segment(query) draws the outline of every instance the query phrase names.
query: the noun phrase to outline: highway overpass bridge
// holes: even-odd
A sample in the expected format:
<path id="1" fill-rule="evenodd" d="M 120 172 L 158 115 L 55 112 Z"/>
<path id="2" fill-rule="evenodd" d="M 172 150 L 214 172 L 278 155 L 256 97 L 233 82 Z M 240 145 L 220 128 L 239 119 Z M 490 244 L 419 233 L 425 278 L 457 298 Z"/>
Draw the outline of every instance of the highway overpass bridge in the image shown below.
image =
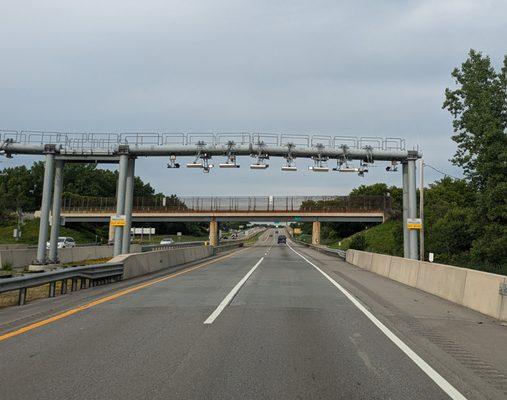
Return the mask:
<path id="1" fill-rule="evenodd" d="M 210 222 L 210 241 L 212 245 L 218 245 L 218 232 L 217 223 L 223 221 L 278 222 L 313 222 L 312 243 L 320 244 L 320 222 L 362 222 L 381 223 L 391 214 L 391 198 L 387 196 L 266 196 L 244 197 L 159 197 L 133 198 L 132 222 Z M 61 216 L 68 222 L 108 222 L 115 213 L 115 198 L 68 196 L 63 198 Z M 110 229 L 110 239 L 114 238 L 114 231 Z"/>

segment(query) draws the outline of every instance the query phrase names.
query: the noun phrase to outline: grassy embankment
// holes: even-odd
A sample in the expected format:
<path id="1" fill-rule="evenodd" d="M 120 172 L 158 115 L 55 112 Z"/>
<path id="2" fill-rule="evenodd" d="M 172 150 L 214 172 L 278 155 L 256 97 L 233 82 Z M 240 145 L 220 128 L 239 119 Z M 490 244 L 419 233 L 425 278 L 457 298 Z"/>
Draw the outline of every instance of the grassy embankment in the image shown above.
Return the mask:
<path id="1" fill-rule="evenodd" d="M 36 245 L 38 240 L 39 226 L 39 219 L 35 219 L 33 220 L 27 220 L 21 227 L 22 235 L 19 241 L 16 241 L 13 235 L 13 230 L 18 226 L 14 224 L 0 226 L 0 244 L 19 244 Z M 73 229 L 63 226 L 60 230 L 60 236 L 68 236 L 73 237 L 77 244 L 91 243 L 95 242 L 95 235 L 89 231 L 82 231 Z"/>
<path id="2" fill-rule="evenodd" d="M 362 231 L 358 232 L 348 237 L 338 240 L 330 240 L 325 238 L 321 238 L 321 243 L 332 248 L 337 248 L 345 250 L 349 248 L 354 237 L 362 234 L 366 242 L 366 251 L 385 254 L 396 255 L 401 255 L 402 247 L 399 241 L 399 233 L 401 230 L 401 221 L 394 220 L 390 220 Z M 311 241 L 311 234 L 300 234 L 297 238 L 305 242 L 310 243 Z"/>

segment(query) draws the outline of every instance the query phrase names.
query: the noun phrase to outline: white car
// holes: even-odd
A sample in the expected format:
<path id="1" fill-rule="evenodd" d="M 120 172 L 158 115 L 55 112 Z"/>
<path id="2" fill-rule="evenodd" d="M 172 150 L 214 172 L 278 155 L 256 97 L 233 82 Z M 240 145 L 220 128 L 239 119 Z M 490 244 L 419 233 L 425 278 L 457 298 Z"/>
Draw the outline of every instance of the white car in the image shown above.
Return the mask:
<path id="1" fill-rule="evenodd" d="M 170 245 L 174 243 L 174 240 L 170 238 L 165 238 L 160 241 L 160 245 Z"/>
<path id="2" fill-rule="evenodd" d="M 77 245 L 72 237 L 58 237 L 58 241 L 57 246 L 58 249 L 74 247 Z M 47 242 L 46 246 L 49 250 L 50 244 L 50 242 Z"/>

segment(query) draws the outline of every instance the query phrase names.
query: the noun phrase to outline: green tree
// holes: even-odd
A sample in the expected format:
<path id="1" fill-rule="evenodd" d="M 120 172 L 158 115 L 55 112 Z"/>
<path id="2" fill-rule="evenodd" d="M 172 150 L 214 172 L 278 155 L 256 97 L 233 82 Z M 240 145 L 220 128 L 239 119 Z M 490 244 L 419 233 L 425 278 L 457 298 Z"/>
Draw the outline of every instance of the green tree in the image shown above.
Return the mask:
<path id="1" fill-rule="evenodd" d="M 475 236 L 471 249 L 471 260 L 496 268 L 507 265 L 507 137 L 506 133 L 507 121 L 507 55 L 504 59 L 503 68 L 497 72 L 491 63 L 490 58 L 470 49 L 467 61 L 451 73 L 457 87 L 453 89 L 446 89 L 443 107 L 452 114 L 454 133 L 452 139 L 459 145 L 452 160 L 454 164 L 462 167 L 472 189 L 476 192 L 475 217 Z"/>

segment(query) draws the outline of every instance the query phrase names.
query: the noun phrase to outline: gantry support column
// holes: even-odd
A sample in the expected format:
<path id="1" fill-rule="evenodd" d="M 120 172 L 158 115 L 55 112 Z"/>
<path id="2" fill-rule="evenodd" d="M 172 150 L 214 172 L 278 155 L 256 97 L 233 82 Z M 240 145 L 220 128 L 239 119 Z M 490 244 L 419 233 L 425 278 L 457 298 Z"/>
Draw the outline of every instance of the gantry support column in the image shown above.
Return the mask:
<path id="1" fill-rule="evenodd" d="M 312 244 L 315 245 L 320 245 L 321 237 L 321 222 L 319 221 L 314 221 L 312 225 Z"/>
<path id="2" fill-rule="evenodd" d="M 54 188 L 53 194 L 52 217 L 52 222 L 50 236 L 49 263 L 59 263 L 58 254 L 58 238 L 60 230 L 60 224 L 61 204 L 62 196 L 63 174 L 64 161 L 58 159 L 55 163 Z"/>
<path id="3" fill-rule="evenodd" d="M 408 165 L 405 160 L 402 164 L 402 176 L 403 198 L 403 202 L 402 206 L 403 212 L 403 243 L 404 257 L 409 259 L 410 255 L 410 246 L 409 233 L 407 225 L 408 211 Z"/>
<path id="4" fill-rule="evenodd" d="M 122 254 L 128 254 L 130 250 L 131 232 L 132 220 L 133 200 L 134 188 L 135 158 L 130 158 L 128 164 L 126 183 L 125 210 L 124 209 L 126 221 L 125 225 L 123 229 L 122 250 Z"/>
<path id="5" fill-rule="evenodd" d="M 211 246 L 218 246 L 219 239 L 218 234 L 219 236 L 218 227 L 218 222 L 215 220 L 211 220 L 210 223 L 209 235 L 210 243 Z"/>
<path id="6" fill-rule="evenodd" d="M 124 215 L 125 211 L 125 196 L 126 182 L 129 158 L 128 153 L 128 147 L 122 146 L 119 149 L 120 154 L 119 169 L 119 175 L 117 189 L 117 195 L 116 216 L 120 216 Z M 120 255 L 122 251 L 122 242 L 123 226 L 116 226 L 114 233 L 114 256 Z"/>
<path id="7" fill-rule="evenodd" d="M 408 218 L 417 218 L 417 203 L 416 180 L 416 164 L 417 156 L 413 157 L 412 158 L 409 153 L 408 164 Z M 411 229 L 409 231 L 409 258 L 417 260 L 419 258 L 418 245 L 418 234 L 417 230 Z"/>
<path id="8" fill-rule="evenodd" d="M 41 265 L 47 263 L 46 250 L 46 244 L 48 237 L 49 219 L 54 172 L 55 156 L 55 145 L 45 145 L 45 169 L 44 174 L 40 221 L 38 243 L 37 254 L 35 264 Z"/>

